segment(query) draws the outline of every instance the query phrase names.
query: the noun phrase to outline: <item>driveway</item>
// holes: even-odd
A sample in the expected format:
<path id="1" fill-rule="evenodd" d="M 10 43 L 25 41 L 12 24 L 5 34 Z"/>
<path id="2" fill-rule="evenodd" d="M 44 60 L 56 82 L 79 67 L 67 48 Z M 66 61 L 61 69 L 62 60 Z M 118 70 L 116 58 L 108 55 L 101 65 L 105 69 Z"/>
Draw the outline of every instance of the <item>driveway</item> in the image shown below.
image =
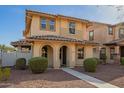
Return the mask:
<path id="1" fill-rule="evenodd" d="M 88 83 L 79 79 L 80 78 L 77 78 L 65 72 L 60 69 L 58 70 L 51 69 L 47 70 L 45 73 L 39 74 L 33 74 L 28 70 L 12 70 L 12 73 L 10 79 L 8 81 L 4 81 L 0 82 L 0 87 L 12 87 L 17 88 L 15 87 L 20 88 L 36 88 L 34 87 L 39 88 L 95 88 L 95 86 Z"/>

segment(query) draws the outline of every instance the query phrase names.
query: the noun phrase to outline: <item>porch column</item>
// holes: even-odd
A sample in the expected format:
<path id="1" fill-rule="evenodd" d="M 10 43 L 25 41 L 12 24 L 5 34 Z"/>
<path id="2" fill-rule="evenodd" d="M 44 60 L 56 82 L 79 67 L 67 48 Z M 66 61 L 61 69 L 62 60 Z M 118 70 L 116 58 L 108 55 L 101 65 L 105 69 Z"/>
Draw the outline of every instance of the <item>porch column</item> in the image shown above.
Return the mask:
<path id="1" fill-rule="evenodd" d="M 40 45 L 40 44 L 36 42 L 35 41 L 33 48 L 33 57 L 39 57 L 40 55 L 40 50 L 41 52 Z"/>
<path id="2" fill-rule="evenodd" d="M 21 52 L 21 46 L 19 44 L 17 48 L 19 52 L 20 50 Z"/>
<path id="3" fill-rule="evenodd" d="M 68 49 L 69 49 L 69 54 L 66 56 L 69 56 L 69 67 L 72 68 L 75 66 L 76 58 L 75 59 L 76 55 L 75 57 L 76 50 L 75 45 L 71 45 Z"/>
<path id="4" fill-rule="evenodd" d="M 107 63 L 110 63 L 111 59 L 110 58 L 110 47 L 106 47 L 106 51 L 107 61 L 106 59 Z"/>
<path id="5" fill-rule="evenodd" d="M 53 66 L 55 69 L 59 69 L 60 67 L 60 61 L 59 57 L 60 53 L 59 55 L 60 50 L 59 45 L 55 45 L 57 46 L 54 46 L 53 51 Z"/>
<path id="6" fill-rule="evenodd" d="M 115 49 L 115 53 L 117 54 L 115 62 L 118 63 L 120 63 L 120 55 L 121 57 L 120 52 L 120 46 L 116 46 Z"/>
<path id="7" fill-rule="evenodd" d="M 85 46 L 84 50 L 85 54 L 85 58 L 89 58 L 93 57 L 93 47 L 91 46 Z"/>

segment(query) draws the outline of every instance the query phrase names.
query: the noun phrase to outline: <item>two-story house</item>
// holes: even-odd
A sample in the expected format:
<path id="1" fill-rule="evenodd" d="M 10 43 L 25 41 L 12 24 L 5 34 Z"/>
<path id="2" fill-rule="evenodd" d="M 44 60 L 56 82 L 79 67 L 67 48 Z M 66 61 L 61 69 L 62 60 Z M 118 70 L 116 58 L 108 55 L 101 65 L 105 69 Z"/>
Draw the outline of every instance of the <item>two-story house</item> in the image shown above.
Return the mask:
<path id="1" fill-rule="evenodd" d="M 103 44 L 104 45 L 108 48 L 108 55 L 110 55 L 109 58 L 110 59 L 118 58 L 119 61 L 120 57 L 124 57 L 124 23 L 119 23 L 117 24 L 116 24 L 112 26 L 108 29 L 108 34 L 111 35 L 112 39 L 113 40 L 108 41 Z"/>
<path id="2" fill-rule="evenodd" d="M 11 42 L 11 45 L 18 47 L 19 50 L 31 50 L 32 52 L 32 57 L 36 57 L 43 56 L 48 58 L 48 66 L 51 67 L 55 68 L 59 68 L 63 66 L 71 67 L 78 66 L 82 66 L 83 64 L 83 60 L 86 58 L 94 57 L 101 58 L 102 53 L 107 55 L 108 62 L 115 60 L 119 62 L 120 57 L 124 57 L 124 44 L 123 40 L 124 34 L 124 23 L 121 23 L 114 25 L 103 23 L 97 22 L 93 22 L 88 20 L 82 19 L 66 16 L 60 15 L 56 15 L 45 13 L 35 11 L 27 10 L 26 9 L 25 21 L 26 27 L 25 25 L 25 30 L 23 33 L 25 39 L 19 40 L 20 41 Z"/>
<path id="3" fill-rule="evenodd" d="M 15 42 L 11 42 L 11 44 L 21 50 L 27 48 L 32 51 L 32 55 L 33 57 L 44 56 L 48 58 L 48 63 L 49 67 L 58 68 L 62 67 L 60 66 L 65 66 L 70 67 L 79 66 L 83 64 L 83 60 L 86 58 L 93 57 L 93 48 L 98 46 L 98 43 L 93 42 L 88 40 L 88 35 L 87 28 L 89 24 L 89 22 L 90 21 L 86 20 L 72 17 L 60 15 L 55 15 L 44 13 L 34 11 L 26 10 L 25 22 L 26 26 L 25 30 L 23 33 L 25 39 L 20 40 Z"/>

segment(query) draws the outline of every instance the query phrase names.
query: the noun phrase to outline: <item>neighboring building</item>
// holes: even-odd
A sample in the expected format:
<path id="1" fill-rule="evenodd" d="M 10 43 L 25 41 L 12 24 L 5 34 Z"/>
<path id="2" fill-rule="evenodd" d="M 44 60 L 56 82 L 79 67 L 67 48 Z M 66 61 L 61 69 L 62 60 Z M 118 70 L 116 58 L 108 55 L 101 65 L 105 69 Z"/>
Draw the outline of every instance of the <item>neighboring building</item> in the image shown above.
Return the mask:
<path id="1" fill-rule="evenodd" d="M 88 38 L 90 39 L 89 40 L 97 42 L 100 44 L 99 49 L 101 49 L 97 51 L 99 51 L 99 57 L 100 59 L 102 54 L 106 54 L 107 56 L 107 58 L 108 62 L 115 61 L 113 62 L 118 62 L 120 61 L 120 57 L 124 57 L 124 49 L 123 45 L 124 46 L 123 42 L 124 38 L 123 40 L 124 36 L 124 23 L 115 24 L 115 25 L 108 24 L 96 22 L 91 22 L 91 25 L 89 26 L 87 30 L 89 32 L 89 36 L 92 31 L 93 35 L 93 39 Z"/>
<path id="2" fill-rule="evenodd" d="M 113 57 L 117 52 L 118 56 L 120 52 L 119 50 L 121 41 L 119 41 L 123 39 L 119 39 L 120 37 L 122 38 L 124 33 L 122 28 L 124 28 L 124 26 L 120 27 L 120 24 L 114 25 L 105 24 L 103 23 L 93 22 L 86 20 L 67 16 L 59 15 L 55 15 L 39 12 L 27 10 L 26 13 L 26 22 L 25 20 L 26 25 L 25 32 L 24 30 L 23 34 L 25 38 L 19 41 L 13 42 L 11 44 L 21 50 L 26 48 L 26 50 L 30 50 L 32 51 L 32 55 L 33 57 L 44 56 L 48 58 L 48 63 L 49 67 L 59 68 L 63 66 L 71 67 L 84 65 L 83 64 L 83 60 L 86 58 L 95 57 L 99 58 L 101 53 L 106 53 L 108 57 L 108 61 L 113 58 Z M 119 40 L 115 45 L 114 41 L 118 41 L 115 39 Z M 124 51 L 124 47 L 121 47 L 121 50 Z"/>

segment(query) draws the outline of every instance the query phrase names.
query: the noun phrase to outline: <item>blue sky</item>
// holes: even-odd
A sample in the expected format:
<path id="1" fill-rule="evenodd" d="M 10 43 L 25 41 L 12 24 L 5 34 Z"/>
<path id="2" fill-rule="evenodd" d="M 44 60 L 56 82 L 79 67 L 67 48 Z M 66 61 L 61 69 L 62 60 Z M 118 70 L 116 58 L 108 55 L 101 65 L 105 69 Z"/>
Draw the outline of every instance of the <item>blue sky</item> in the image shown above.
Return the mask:
<path id="1" fill-rule="evenodd" d="M 0 18 L 0 44 L 4 44 L 9 45 L 11 41 L 15 41 L 23 38 L 22 33 L 22 32 L 25 28 L 25 10 L 27 9 L 39 11 L 48 13 L 57 14 L 62 14 L 64 15 L 76 17 L 90 20 L 102 22 L 109 23 L 113 24 L 116 23 L 120 22 L 120 20 L 116 18 L 119 16 L 119 12 L 117 12 L 115 8 L 106 6 L 83 6 L 85 5 L 79 6 L 56 6 L 52 5 L 44 6 L 43 5 L 39 6 L 30 5 L 26 6 L 2 6 L 1 4 L 0 9 L 0 13 L 1 11 Z M 123 21 L 122 18 L 121 21 Z"/>

